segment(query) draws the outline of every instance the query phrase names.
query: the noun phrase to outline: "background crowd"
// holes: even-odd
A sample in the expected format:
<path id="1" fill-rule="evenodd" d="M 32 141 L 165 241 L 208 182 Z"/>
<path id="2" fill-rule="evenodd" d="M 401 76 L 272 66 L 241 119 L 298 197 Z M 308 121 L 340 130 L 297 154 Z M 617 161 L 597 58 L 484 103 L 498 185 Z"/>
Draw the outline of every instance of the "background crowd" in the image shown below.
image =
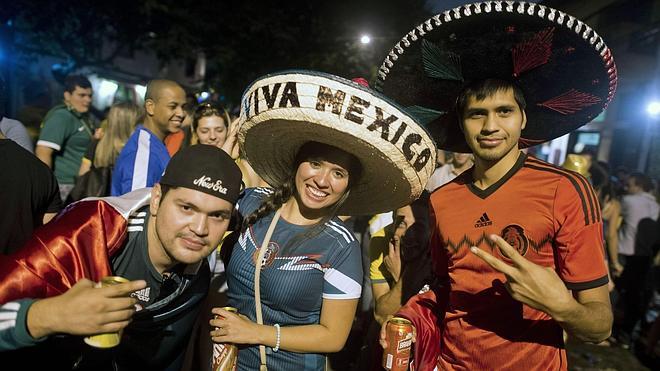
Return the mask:
<path id="1" fill-rule="evenodd" d="M 61 102 L 45 114 L 37 137 L 31 137 L 19 121 L 4 117 L 0 123 L 0 165 L 3 175 L 0 180 L 0 202 L 4 215 L 0 220 L 0 251 L 4 254 L 15 252 L 29 239 L 33 230 L 44 224 L 69 204 L 86 197 L 119 196 L 131 191 L 157 184 L 172 155 L 184 148 L 195 145 L 211 145 L 222 149 L 231 131 L 237 112 L 216 102 L 187 91 L 175 81 L 155 80 L 148 82 L 148 95 L 143 107 L 131 102 L 115 102 L 105 114 L 95 115 L 91 109 L 92 85 L 83 75 L 70 75 L 65 80 Z M 603 236 L 611 281 L 609 287 L 615 315 L 614 334 L 601 346 L 617 346 L 628 349 L 645 362 L 656 365 L 660 356 L 660 235 L 657 179 L 622 167 L 613 168 L 590 153 L 568 154 L 562 166 L 585 176 L 596 191 L 604 224 Z M 361 247 L 364 271 L 362 295 L 347 344 L 344 349 L 331 357 L 333 369 L 378 369 L 380 348 L 377 344 L 378 324 L 432 280 L 429 252 L 425 248 L 428 241 L 428 198 L 430 193 L 472 166 L 472 155 L 438 151 L 436 168 L 421 197 L 410 206 L 384 214 L 346 219 Z M 232 155 L 242 172 L 244 184 L 249 187 L 268 186 L 235 148 Z M 210 259 L 215 277 L 223 276 L 224 266 L 213 253 Z M 387 243 L 394 234 L 402 240 L 400 246 L 393 250 Z M 227 289 L 222 280 L 214 286 L 220 293 Z M 533 146 L 527 152 L 533 156 L 536 150 Z"/>

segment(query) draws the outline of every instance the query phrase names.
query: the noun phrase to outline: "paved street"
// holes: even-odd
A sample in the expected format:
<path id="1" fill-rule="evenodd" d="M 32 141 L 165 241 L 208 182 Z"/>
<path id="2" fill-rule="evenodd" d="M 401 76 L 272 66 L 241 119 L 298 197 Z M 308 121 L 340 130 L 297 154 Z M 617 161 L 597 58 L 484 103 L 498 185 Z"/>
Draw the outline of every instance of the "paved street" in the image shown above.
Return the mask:
<path id="1" fill-rule="evenodd" d="M 569 370 L 574 371 L 645 371 L 653 369 L 644 365 L 629 351 L 615 346 L 609 347 L 590 344 L 568 342 L 568 360 Z M 660 366 L 656 363 L 655 370 Z"/>

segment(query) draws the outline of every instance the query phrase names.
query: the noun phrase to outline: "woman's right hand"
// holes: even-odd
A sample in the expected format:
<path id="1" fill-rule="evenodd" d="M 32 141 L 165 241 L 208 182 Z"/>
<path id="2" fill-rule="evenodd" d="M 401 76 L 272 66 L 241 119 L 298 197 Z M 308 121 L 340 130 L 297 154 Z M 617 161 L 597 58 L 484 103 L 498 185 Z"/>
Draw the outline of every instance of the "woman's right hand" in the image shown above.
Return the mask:
<path id="1" fill-rule="evenodd" d="M 213 308 L 211 312 L 217 316 L 210 320 L 210 324 L 213 329 L 210 333 L 212 341 L 218 343 L 249 344 L 262 344 L 262 337 L 261 331 L 263 326 L 251 321 L 248 317 L 242 315 L 227 311 L 221 308 Z"/>
<path id="2" fill-rule="evenodd" d="M 239 147 L 237 144 L 237 136 L 239 129 L 239 118 L 235 118 L 229 125 L 227 137 L 221 149 L 231 156 L 234 159 L 238 158 L 239 154 Z"/>

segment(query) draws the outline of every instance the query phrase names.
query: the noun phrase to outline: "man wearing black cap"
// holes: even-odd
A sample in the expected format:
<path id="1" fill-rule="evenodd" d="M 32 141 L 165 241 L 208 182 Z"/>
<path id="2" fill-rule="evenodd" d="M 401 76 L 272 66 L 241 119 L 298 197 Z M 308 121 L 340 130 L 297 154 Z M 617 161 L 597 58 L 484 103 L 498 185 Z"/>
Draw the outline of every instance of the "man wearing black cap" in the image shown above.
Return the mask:
<path id="1" fill-rule="evenodd" d="M 193 146 L 177 153 L 170 162 L 159 184 L 118 197 L 83 200 L 71 207 L 50 224 L 36 232 L 34 238 L 18 253 L 0 260 L 0 303 L 6 303 L 0 311 L 14 322 L 2 322 L 4 330 L 0 335 L 0 350 L 11 350 L 45 342 L 36 348 L 22 350 L 15 354 L 32 351 L 45 351 L 46 357 L 20 357 L 21 364 L 45 362 L 51 368 L 55 365 L 64 368 L 77 364 L 77 369 L 112 367 L 120 369 L 178 370 L 200 305 L 207 292 L 210 276 L 206 258 L 217 246 L 228 227 L 233 208 L 241 188 L 241 174 L 231 157 L 221 150 L 211 146 Z M 123 334 L 120 344 L 112 350 L 100 351 L 83 344 L 81 336 L 121 330 Z M 130 282 L 110 287 L 94 288 L 94 282 L 108 276 L 122 276 Z M 64 352 L 61 338 L 52 334 L 69 334 Z M 4 357 L 13 353 L 1 353 Z"/>

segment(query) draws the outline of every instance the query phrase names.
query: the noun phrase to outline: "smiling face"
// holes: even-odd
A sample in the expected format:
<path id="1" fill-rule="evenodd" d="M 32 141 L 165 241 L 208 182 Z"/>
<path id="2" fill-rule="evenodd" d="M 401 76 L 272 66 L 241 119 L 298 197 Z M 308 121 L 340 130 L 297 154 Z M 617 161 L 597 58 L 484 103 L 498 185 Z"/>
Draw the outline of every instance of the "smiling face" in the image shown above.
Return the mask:
<path id="1" fill-rule="evenodd" d="M 327 147 L 323 150 L 303 157 L 304 160 L 299 164 L 295 175 L 296 197 L 299 207 L 304 213 L 306 210 L 315 213 L 321 212 L 327 210 L 339 201 L 348 190 L 351 165 L 351 161 L 355 161 L 350 154 L 333 147 Z"/>
<path id="2" fill-rule="evenodd" d="M 221 117 L 213 115 L 214 116 L 209 116 L 200 118 L 197 123 L 197 127 L 195 133 L 197 136 L 200 144 L 213 145 L 219 148 L 225 143 L 227 135 L 227 128 L 225 124 L 225 120 Z"/>
<path id="3" fill-rule="evenodd" d="M 79 113 L 84 113 L 88 112 L 92 101 L 92 88 L 83 88 L 79 86 L 75 86 L 73 92 L 64 91 L 64 99 L 65 103 Z"/>
<path id="4" fill-rule="evenodd" d="M 151 130 L 157 131 L 164 136 L 168 134 L 177 132 L 179 131 L 186 116 L 184 106 L 186 103 L 185 92 L 181 87 L 174 85 L 165 85 L 159 91 L 157 97 L 147 99 L 145 103 L 145 109 L 152 125 Z"/>
<path id="5" fill-rule="evenodd" d="M 481 100 L 477 100 L 474 96 L 469 96 L 463 112 L 463 127 L 465 138 L 477 160 L 489 162 L 496 162 L 507 156 L 517 155 L 520 135 L 526 124 L 526 115 L 515 100 L 513 89 L 497 90 L 497 91 Z"/>
<path id="6" fill-rule="evenodd" d="M 160 184 L 153 187 L 150 211 L 152 216 L 149 220 L 149 255 L 156 269 L 161 272 L 179 263 L 190 264 L 196 263 L 207 257 L 219 244 L 228 227 L 233 206 L 230 202 L 199 191 L 181 187 L 171 189 L 162 197 Z"/>

